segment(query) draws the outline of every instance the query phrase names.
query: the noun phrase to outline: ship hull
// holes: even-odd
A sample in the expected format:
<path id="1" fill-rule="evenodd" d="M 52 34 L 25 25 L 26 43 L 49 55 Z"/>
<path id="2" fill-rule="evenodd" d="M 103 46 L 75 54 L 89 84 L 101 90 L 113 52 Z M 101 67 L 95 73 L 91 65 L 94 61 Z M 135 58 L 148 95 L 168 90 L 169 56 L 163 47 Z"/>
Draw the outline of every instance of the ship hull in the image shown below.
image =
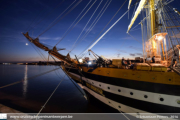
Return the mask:
<path id="1" fill-rule="evenodd" d="M 121 112 L 121 111 L 127 113 L 179 113 L 180 111 L 180 104 L 177 103 L 180 99 L 180 87 L 179 85 L 165 84 L 150 82 L 140 81 L 121 78 L 117 78 L 108 76 L 99 75 L 87 72 L 81 71 L 78 69 L 66 67 L 63 67 L 64 71 L 74 80 L 86 91 L 99 100 L 108 105 L 116 109 Z"/>

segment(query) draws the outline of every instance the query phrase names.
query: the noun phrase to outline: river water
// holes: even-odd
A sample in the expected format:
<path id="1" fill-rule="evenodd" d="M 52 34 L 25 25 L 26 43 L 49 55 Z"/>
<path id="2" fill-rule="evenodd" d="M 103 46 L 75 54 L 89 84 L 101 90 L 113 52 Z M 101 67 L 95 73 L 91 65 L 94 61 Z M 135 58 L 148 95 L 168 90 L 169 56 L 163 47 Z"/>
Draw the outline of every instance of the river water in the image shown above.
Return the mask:
<path id="1" fill-rule="evenodd" d="M 24 80 L 23 82 L 3 88 L 0 89 L 0 104 L 2 104 L 22 112 L 31 113 L 38 113 L 41 108 L 52 93 L 56 87 L 62 79 L 64 76 L 64 78 L 60 85 L 52 97 L 48 102 L 45 107 L 42 111 L 42 113 L 115 113 L 119 111 L 107 106 L 94 98 L 92 98 L 89 102 L 84 98 L 82 94 L 73 83 L 69 79 L 64 73 L 61 69 L 56 70 L 40 76 L 37 76 L 35 76 L 59 67 L 57 66 L 51 66 L 29 65 L 0 65 L 0 87 L 1 87 L 8 84 L 19 81 Z M 32 78 L 34 76 L 37 77 Z"/>

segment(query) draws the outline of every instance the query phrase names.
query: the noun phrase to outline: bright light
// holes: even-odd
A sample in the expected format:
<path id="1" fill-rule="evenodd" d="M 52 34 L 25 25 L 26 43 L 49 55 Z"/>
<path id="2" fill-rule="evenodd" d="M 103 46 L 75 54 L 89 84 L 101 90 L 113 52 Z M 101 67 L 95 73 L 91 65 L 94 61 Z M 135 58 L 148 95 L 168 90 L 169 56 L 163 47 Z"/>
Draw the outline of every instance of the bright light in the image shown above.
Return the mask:
<path id="1" fill-rule="evenodd" d="M 160 41 L 163 40 L 164 37 L 163 36 L 159 36 L 156 38 Z"/>
<path id="2" fill-rule="evenodd" d="M 84 61 L 81 59 L 79 59 L 79 62 L 82 63 Z"/>
<path id="3" fill-rule="evenodd" d="M 90 62 L 88 62 L 88 64 L 93 64 Z"/>
<path id="4" fill-rule="evenodd" d="M 28 43 L 25 44 L 28 45 Z"/>

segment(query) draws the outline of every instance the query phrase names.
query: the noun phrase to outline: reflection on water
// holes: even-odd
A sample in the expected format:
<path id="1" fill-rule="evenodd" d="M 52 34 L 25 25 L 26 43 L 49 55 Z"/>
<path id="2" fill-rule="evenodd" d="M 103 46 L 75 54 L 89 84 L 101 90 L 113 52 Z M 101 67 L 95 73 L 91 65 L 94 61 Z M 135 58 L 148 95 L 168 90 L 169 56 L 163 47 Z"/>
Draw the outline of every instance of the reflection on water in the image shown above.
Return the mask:
<path id="1" fill-rule="evenodd" d="M 60 78 L 64 77 L 64 72 L 60 69 L 42 75 L 37 77 L 33 77 L 33 79 L 29 81 L 27 80 L 31 76 L 35 76 L 45 72 L 53 70 L 54 68 L 58 66 L 43 66 L 35 65 L 37 66 L 31 65 L 0 65 L 0 86 L 2 86 L 10 84 L 19 81 L 23 79 L 23 83 L 21 83 L 9 86 L 3 89 L 0 89 L 0 103 L 23 112 L 28 112 L 30 113 L 35 112 L 39 112 L 39 111 L 42 107 L 42 106 L 52 93 L 57 86 L 61 80 Z M 52 112 L 57 113 L 61 112 L 62 113 L 81 113 L 88 112 L 92 113 L 103 112 L 119 112 L 105 105 L 101 102 L 97 100 L 93 99 L 90 100 L 91 102 L 86 101 L 86 100 L 82 94 L 77 88 L 72 82 L 66 75 L 63 81 L 51 98 L 48 103 L 43 110 L 42 113 L 50 113 Z"/>
<path id="2" fill-rule="evenodd" d="M 23 96 L 26 97 L 27 90 L 28 84 L 27 76 L 28 77 L 27 73 L 28 69 L 28 68 L 27 64 L 25 67 L 24 77 L 23 86 Z"/>

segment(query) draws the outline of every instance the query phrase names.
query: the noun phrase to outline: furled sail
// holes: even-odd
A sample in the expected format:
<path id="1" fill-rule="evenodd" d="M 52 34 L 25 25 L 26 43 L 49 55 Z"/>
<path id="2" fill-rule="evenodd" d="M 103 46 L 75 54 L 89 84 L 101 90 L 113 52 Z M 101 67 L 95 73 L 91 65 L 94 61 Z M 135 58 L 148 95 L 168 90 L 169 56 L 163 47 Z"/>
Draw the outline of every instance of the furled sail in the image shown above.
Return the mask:
<path id="1" fill-rule="evenodd" d="M 129 10 L 132 0 L 129 0 L 129 3 L 128 8 Z"/>
<path id="2" fill-rule="evenodd" d="M 146 0 L 141 0 L 137 9 L 135 13 L 133 18 L 132 18 L 131 22 L 128 27 L 127 33 L 128 33 L 134 23 L 137 18 L 139 14 L 143 8 L 145 4 Z"/>

